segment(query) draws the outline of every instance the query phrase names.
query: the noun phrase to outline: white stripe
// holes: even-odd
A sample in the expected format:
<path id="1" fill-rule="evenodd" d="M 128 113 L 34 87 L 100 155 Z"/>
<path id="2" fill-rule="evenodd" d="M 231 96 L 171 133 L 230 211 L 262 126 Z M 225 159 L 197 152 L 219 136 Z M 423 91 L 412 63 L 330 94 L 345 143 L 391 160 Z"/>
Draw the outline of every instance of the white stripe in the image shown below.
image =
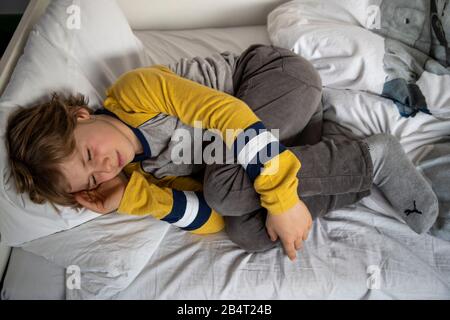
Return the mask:
<path id="1" fill-rule="evenodd" d="M 238 156 L 238 162 L 246 169 L 249 163 L 257 154 L 260 151 L 267 145 L 278 140 L 270 131 L 265 131 L 250 140 L 241 151 Z"/>
<path id="2" fill-rule="evenodd" d="M 199 200 L 195 193 L 191 191 L 186 191 L 188 192 L 182 192 L 185 194 L 187 202 L 186 203 L 186 207 L 185 212 L 182 218 L 175 223 L 173 225 L 177 226 L 181 228 L 189 226 L 195 219 L 198 213 L 199 209 Z"/>

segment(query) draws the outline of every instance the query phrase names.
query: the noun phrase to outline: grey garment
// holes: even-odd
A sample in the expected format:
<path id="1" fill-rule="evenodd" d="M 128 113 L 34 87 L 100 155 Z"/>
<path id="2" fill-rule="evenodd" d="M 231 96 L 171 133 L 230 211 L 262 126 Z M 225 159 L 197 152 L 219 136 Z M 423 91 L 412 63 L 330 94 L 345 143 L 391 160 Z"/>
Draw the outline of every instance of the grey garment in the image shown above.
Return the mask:
<path id="1" fill-rule="evenodd" d="M 206 144 L 201 142 L 201 137 L 207 130 L 196 129 L 181 122 L 178 118 L 164 114 L 160 114 L 138 127 L 149 143 L 151 151 L 151 158 L 142 161 L 142 168 L 147 172 L 152 174 L 157 178 L 161 178 L 165 176 L 185 176 L 201 174 L 205 166 L 201 155 Z M 233 94 L 233 75 L 238 55 L 230 52 L 225 52 L 221 53 L 215 53 L 209 57 L 204 58 L 200 57 L 189 59 L 184 58 L 174 64 L 168 66 L 171 70 L 180 76 L 217 90 L 225 92 L 229 94 Z M 184 155 L 178 152 L 184 146 L 191 150 L 190 155 L 183 157 Z M 181 139 L 182 136 L 186 140 Z"/>
<path id="2" fill-rule="evenodd" d="M 191 59 L 183 58 L 174 64 L 168 66 L 172 71 L 183 77 L 199 83 L 209 87 L 232 95 L 234 92 L 232 80 L 236 62 L 239 57 L 237 54 L 228 51 L 221 53 L 215 53 L 208 57 L 195 57 Z"/>
<path id="3" fill-rule="evenodd" d="M 151 157 L 142 161 L 141 166 L 144 171 L 153 175 L 157 178 L 161 178 L 167 176 L 187 176 L 196 174 L 204 169 L 204 165 L 201 161 L 197 163 L 194 158 L 196 154 L 202 154 L 202 143 L 194 143 L 195 136 L 194 131 L 200 130 L 184 124 L 176 117 L 160 114 L 138 127 L 148 142 L 151 152 Z M 184 148 L 190 148 L 190 155 L 185 155 L 176 151 Z M 179 138 L 181 135 L 185 140 Z"/>
<path id="4" fill-rule="evenodd" d="M 302 166 L 298 174 L 299 182 L 298 193 L 309 209 L 315 219 L 331 210 L 336 209 L 352 204 L 369 195 L 372 182 L 372 164 L 367 145 L 361 141 L 351 140 L 341 136 L 339 141 L 322 137 L 322 123 L 321 84 L 320 77 L 309 62 L 289 50 L 273 46 L 253 45 L 244 52 L 238 60 L 233 80 L 235 91 L 235 96 L 246 102 L 267 127 L 273 129 L 280 129 L 280 141 L 288 147 L 300 159 Z M 204 178 L 204 196 L 209 205 L 225 216 L 226 230 L 232 240 L 247 251 L 254 252 L 263 251 L 277 244 L 269 239 L 265 227 L 266 210 L 260 206 L 260 198 L 243 168 L 237 164 L 213 164 L 206 167 Z"/>
<path id="5" fill-rule="evenodd" d="M 312 143 L 320 139 L 322 128 L 322 108 L 321 99 L 322 83 L 319 75 L 309 62 L 295 53 L 283 48 L 264 45 L 252 45 L 240 56 L 233 76 L 234 96 L 244 101 L 262 121 L 267 129 L 279 129 L 279 139 L 285 146 L 296 145 L 301 138 L 308 143 Z M 309 132 L 308 136 L 301 134 L 305 131 Z M 314 121 L 310 121 L 313 117 Z"/>
<path id="6" fill-rule="evenodd" d="M 200 137 L 206 130 L 195 129 L 191 126 L 183 123 L 176 117 L 160 114 L 138 127 L 151 147 L 151 158 L 141 161 L 142 169 L 158 178 L 169 176 L 186 176 L 193 175 L 201 179 L 205 166 L 205 159 L 199 155 L 203 155 L 203 149 L 208 145 L 208 141 L 202 142 Z M 302 109 L 293 116 L 287 108 L 272 109 L 274 105 L 291 104 L 300 99 L 297 92 L 285 92 L 283 97 L 278 97 L 277 103 L 272 103 L 273 96 L 265 94 L 266 88 L 259 90 L 250 90 L 246 97 L 246 102 L 255 105 L 252 100 L 258 100 L 259 108 L 264 108 L 264 112 L 272 114 L 270 123 L 264 123 L 268 129 L 280 129 L 280 140 L 287 146 L 301 142 L 302 144 L 311 143 L 320 140 L 323 113 L 320 102 L 320 95 L 312 95 L 306 92 L 301 93 L 304 104 L 311 104 L 311 108 Z M 197 57 L 190 59 L 182 59 L 176 63 L 168 66 L 172 71 L 185 78 L 232 95 L 241 95 L 246 88 L 242 86 L 237 88 L 239 92 L 235 92 L 235 83 L 244 83 L 243 79 L 236 79 L 235 74 L 236 64 L 240 56 L 230 52 L 225 52 L 214 54 L 207 58 Z M 315 72 L 312 66 L 308 64 L 306 70 L 303 62 L 297 63 L 294 59 L 291 63 L 303 72 L 299 79 L 295 69 L 287 70 L 286 75 L 280 80 L 289 89 L 289 82 L 313 83 L 313 90 L 321 92 L 321 84 L 319 76 Z M 181 147 L 181 143 L 191 149 L 190 156 L 180 158 L 178 152 Z M 240 73 L 240 77 L 247 77 L 251 71 L 247 69 Z M 179 134 L 183 132 L 189 133 L 182 136 L 190 138 L 180 142 Z M 260 97 L 267 100 L 265 105 L 261 105 Z M 273 51 L 267 50 L 264 54 L 273 55 Z M 250 50 L 245 60 L 252 54 Z M 211 136 L 217 136 L 213 133 L 207 133 Z M 288 117 L 291 121 L 285 122 Z M 245 84 L 251 85 L 250 81 Z M 269 56 L 268 60 L 274 58 Z M 197 135 L 193 133 L 197 130 Z"/>
<path id="7" fill-rule="evenodd" d="M 424 71 L 439 75 L 450 74 L 450 49 L 448 43 L 450 36 L 450 11 L 449 0 L 382 0 L 380 6 L 380 27 L 371 30 L 385 38 L 385 55 L 383 61 L 385 71 L 387 75 L 382 95 L 392 99 L 395 103 L 401 115 L 405 117 L 413 116 L 420 111 L 430 114 L 426 98 L 416 83 Z"/>
<path id="8" fill-rule="evenodd" d="M 367 143 L 373 164 L 373 182 L 382 192 L 394 208 L 395 214 L 413 230 L 419 234 L 428 232 L 435 222 L 439 212 L 438 200 L 430 185 L 427 181 L 417 170 L 404 151 L 402 146 L 396 137 L 389 134 L 382 133 L 373 135 L 362 140 Z"/>

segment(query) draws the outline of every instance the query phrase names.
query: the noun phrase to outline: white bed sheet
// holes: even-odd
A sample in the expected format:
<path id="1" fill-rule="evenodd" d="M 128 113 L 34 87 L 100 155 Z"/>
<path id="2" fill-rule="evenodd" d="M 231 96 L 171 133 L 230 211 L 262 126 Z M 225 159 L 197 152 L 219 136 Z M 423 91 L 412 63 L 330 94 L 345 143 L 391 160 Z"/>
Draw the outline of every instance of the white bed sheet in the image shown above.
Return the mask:
<path id="1" fill-rule="evenodd" d="M 137 299 L 326 299 L 380 299 L 384 298 L 437 299 L 450 298 L 450 242 L 430 235 L 417 236 L 406 225 L 389 216 L 390 207 L 375 188 L 372 195 L 359 203 L 331 213 L 315 222 L 312 232 L 296 262 L 292 264 L 282 253 L 281 247 L 258 254 L 247 254 L 231 242 L 223 232 L 215 235 L 205 237 L 193 235 L 170 227 L 145 265 L 126 289 L 108 298 Z M 398 136 L 413 159 L 419 159 L 429 144 L 439 140 L 439 136 L 445 133 L 449 134 L 450 124 L 431 117 L 425 118 L 418 117 L 403 122 L 396 118 L 397 111 L 387 101 L 368 95 L 344 91 L 334 92 L 326 90 L 324 97 L 326 119 L 337 121 L 356 135 L 362 136 L 383 131 L 391 132 Z M 171 63 L 182 57 L 198 55 L 208 55 L 212 50 L 243 49 L 252 42 L 268 43 L 267 33 L 264 26 L 221 30 L 167 31 L 135 32 L 144 44 L 153 63 Z M 66 289 L 66 299 L 76 299 L 90 297 L 86 291 Z M 60 280 L 52 279 L 48 286 L 65 286 Z"/>

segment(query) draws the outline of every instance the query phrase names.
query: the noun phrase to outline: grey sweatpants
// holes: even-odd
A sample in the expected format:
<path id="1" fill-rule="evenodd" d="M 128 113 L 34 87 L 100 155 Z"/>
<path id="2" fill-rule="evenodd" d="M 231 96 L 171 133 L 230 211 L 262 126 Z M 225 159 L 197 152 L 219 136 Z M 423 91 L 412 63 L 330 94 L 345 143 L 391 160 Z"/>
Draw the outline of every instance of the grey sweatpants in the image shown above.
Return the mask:
<path id="1" fill-rule="evenodd" d="M 268 129 L 279 129 L 279 140 L 299 158 L 302 166 L 298 173 L 298 194 L 315 219 L 330 211 L 356 202 L 370 194 L 373 166 L 367 146 L 363 141 L 344 139 L 334 140 L 322 136 L 323 113 L 321 99 L 322 84 L 318 74 L 309 62 L 289 50 L 273 46 L 259 45 L 252 45 L 238 57 L 231 55 L 221 55 L 227 62 L 217 64 L 217 60 L 183 63 L 177 64 L 178 74 L 220 90 L 232 92 L 234 96 L 244 101 L 261 120 Z M 265 228 L 267 210 L 261 207 L 260 198 L 242 166 L 238 164 L 213 164 L 206 167 L 203 178 L 204 196 L 209 205 L 225 217 L 226 229 L 230 239 L 249 252 L 259 252 L 270 248 L 277 244 L 270 240 Z M 215 74 L 232 74 L 232 78 L 211 76 Z"/>

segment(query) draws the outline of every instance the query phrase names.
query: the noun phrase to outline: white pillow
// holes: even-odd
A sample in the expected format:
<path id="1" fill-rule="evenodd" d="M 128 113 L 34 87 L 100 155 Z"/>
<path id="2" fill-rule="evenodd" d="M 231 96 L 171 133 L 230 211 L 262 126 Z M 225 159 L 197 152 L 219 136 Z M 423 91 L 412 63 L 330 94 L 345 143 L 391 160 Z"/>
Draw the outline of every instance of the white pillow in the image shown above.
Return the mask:
<path id="1" fill-rule="evenodd" d="M 386 75 L 383 67 L 384 49 L 384 38 L 363 27 L 370 22 L 370 0 L 298 0 L 285 3 L 268 14 L 268 32 L 272 44 L 289 49 L 309 60 L 320 74 L 323 86 L 338 89 L 366 90 L 373 93 L 381 93 L 384 85 Z"/>
<path id="2" fill-rule="evenodd" d="M 17 105 L 28 106 L 49 99 L 51 91 L 57 91 L 65 94 L 81 92 L 89 98 L 91 107 L 96 108 L 101 105 L 105 95 L 105 89 L 113 83 L 118 76 L 129 70 L 149 64 L 141 43 L 134 35 L 120 9 L 113 0 L 54 0 L 50 4 L 31 32 L 23 53 L 18 62 L 7 87 L 0 100 L 0 133 L 3 140 L 6 121 L 9 114 Z M 38 205 L 31 202 L 27 194 L 16 194 L 13 182 L 7 179 L 9 175 L 4 140 L 0 144 L 0 222 L 0 232 L 4 243 L 11 246 L 17 246 L 29 241 L 71 228 L 99 216 L 85 209 L 80 212 L 66 207 L 59 217 L 49 204 Z M 81 23 L 77 29 L 77 17 Z"/>
<path id="3" fill-rule="evenodd" d="M 79 280 L 80 288 L 67 286 L 67 298 L 74 299 L 109 299 L 127 287 L 136 277 L 140 273 L 160 244 L 169 228 L 176 232 L 176 228 L 165 222 L 146 216 L 133 216 L 114 213 L 106 215 L 77 227 L 32 241 L 24 245 L 23 249 L 43 257 L 49 261 L 61 267 L 68 268 L 72 266 L 80 270 Z M 177 232 L 186 232 L 181 230 Z M 200 238 L 198 235 L 192 235 Z"/>

